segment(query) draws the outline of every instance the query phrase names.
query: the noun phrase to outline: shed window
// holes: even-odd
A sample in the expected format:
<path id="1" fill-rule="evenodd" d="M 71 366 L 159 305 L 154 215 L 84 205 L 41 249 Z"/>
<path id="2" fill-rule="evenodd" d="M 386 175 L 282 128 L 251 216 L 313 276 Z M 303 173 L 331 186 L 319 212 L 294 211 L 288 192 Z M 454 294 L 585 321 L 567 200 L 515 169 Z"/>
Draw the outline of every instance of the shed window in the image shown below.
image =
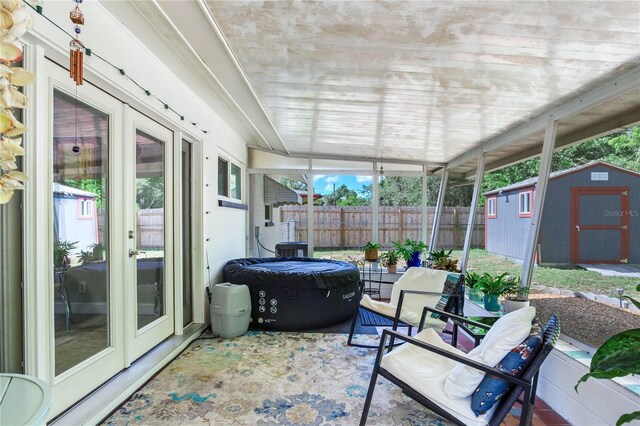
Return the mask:
<path id="1" fill-rule="evenodd" d="M 497 218 L 497 198 L 498 197 L 495 196 L 487 198 L 487 217 L 490 218 Z"/>
<path id="2" fill-rule="evenodd" d="M 91 219 L 94 217 L 93 200 L 90 198 L 78 198 L 78 219 Z"/>
<path id="3" fill-rule="evenodd" d="M 518 217 L 532 217 L 532 191 L 525 191 L 519 193 L 519 204 Z"/>

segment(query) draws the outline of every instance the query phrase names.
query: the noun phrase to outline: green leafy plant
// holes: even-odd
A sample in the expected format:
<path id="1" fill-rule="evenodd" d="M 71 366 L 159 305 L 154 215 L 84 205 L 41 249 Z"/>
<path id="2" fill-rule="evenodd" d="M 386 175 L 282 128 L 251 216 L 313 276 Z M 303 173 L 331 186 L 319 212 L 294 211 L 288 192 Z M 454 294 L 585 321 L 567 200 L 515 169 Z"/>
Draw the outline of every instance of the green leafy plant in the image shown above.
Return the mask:
<path id="1" fill-rule="evenodd" d="M 508 274 L 506 272 L 500 275 L 495 275 L 488 273 L 484 273 L 473 287 L 488 295 L 493 295 L 500 296 L 512 289 L 514 284 L 512 280 L 508 278 Z"/>
<path id="2" fill-rule="evenodd" d="M 103 245 L 99 243 L 88 246 L 86 251 L 80 250 L 79 260 L 83 263 L 89 263 L 100 262 L 104 260 L 104 253 L 105 249 Z"/>
<path id="3" fill-rule="evenodd" d="M 407 238 L 402 242 L 399 241 L 393 242 L 394 248 L 405 261 L 409 261 L 412 257 L 414 252 L 422 252 L 428 247 L 424 242 L 412 240 Z"/>
<path id="4" fill-rule="evenodd" d="M 481 277 L 478 273 L 474 272 L 467 272 L 465 276 L 465 282 L 466 286 L 472 289 L 474 289 L 476 285 L 479 281 Z"/>
<path id="5" fill-rule="evenodd" d="M 530 288 L 520 286 L 520 277 L 512 277 L 508 276 L 504 279 L 509 285 L 505 288 L 502 294 L 505 298 L 510 300 L 517 301 L 527 301 L 530 290 Z"/>
<path id="6" fill-rule="evenodd" d="M 69 255 L 72 250 L 76 249 L 78 241 L 73 242 L 61 240 L 54 240 L 54 267 L 63 267 L 68 265 L 69 261 Z"/>
<path id="7" fill-rule="evenodd" d="M 374 242 L 368 242 L 364 245 L 361 248 L 363 251 L 376 250 L 382 247 L 381 244 Z"/>
<path id="8" fill-rule="evenodd" d="M 396 265 L 398 262 L 400 258 L 400 253 L 395 250 L 391 250 L 381 253 L 380 258 L 381 262 L 384 267 L 386 267 L 390 265 Z"/>
<path id="9" fill-rule="evenodd" d="M 640 358 L 638 355 L 640 352 L 640 328 L 636 328 L 619 333 L 611 337 L 601 346 L 597 350 L 592 359 L 589 372 L 581 378 L 575 386 L 576 393 L 578 391 L 578 386 L 592 377 L 598 379 L 611 379 L 617 377 L 640 374 Z M 616 426 L 636 420 L 640 420 L 640 410 L 635 412 L 624 414 L 617 420 Z M 640 308 L 640 301 L 628 296 L 622 296 L 630 300 L 636 307 Z M 640 292 L 640 283 L 635 289 Z"/>
<path id="10" fill-rule="evenodd" d="M 438 262 L 444 262 L 444 260 L 449 259 L 453 250 L 452 249 L 447 252 L 443 249 L 439 250 L 431 250 L 428 254 L 427 260 L 428 260 L 434 263 L 434 264 Z"/>

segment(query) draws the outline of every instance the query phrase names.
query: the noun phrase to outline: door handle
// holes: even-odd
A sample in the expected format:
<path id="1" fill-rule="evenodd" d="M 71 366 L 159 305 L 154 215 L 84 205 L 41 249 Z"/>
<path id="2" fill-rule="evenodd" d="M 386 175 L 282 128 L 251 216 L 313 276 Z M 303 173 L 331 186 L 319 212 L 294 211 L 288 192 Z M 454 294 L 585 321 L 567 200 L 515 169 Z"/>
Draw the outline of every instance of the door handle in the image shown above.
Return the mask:
<path id="1" fill-rule="evenodd" d="M 129 257 L 133 257 L 138 255 L 141 254 L 146 254 L 146 252 L 144 251 L 129 249 L 128 253 Z"/>
<path id="2" fill-rule="evenodd" d="M 580 226 L 578 225 L 576 225 L 576 228 L 579 233 L 580 231 Z"/>

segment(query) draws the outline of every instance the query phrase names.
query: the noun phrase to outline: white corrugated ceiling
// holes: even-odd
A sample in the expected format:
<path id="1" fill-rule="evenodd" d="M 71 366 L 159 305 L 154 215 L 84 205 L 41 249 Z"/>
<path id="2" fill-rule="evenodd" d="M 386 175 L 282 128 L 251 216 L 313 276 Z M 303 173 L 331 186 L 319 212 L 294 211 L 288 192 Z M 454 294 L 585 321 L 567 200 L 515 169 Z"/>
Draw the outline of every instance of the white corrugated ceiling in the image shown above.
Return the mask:
<path id="1" fill-rule="evenodd" d="M 253 131 L 245 138 L 250 147 L 303 157 L 422 162 L 429 163 L 432 171 L 453 160 L 458 176 L 472 176 L 475 163 L 474 154 L 480 146 L 492 146 L 487 156 L 488 168 L 498 167 L 538 153 L 545 130 L 538 125 L 526 126 L 555 108 L 603 86 L 616 87 L 614 81 L 640 68 L 640 1 L 215 1 L 211 0 L 134 2 L 157 8 L 180 36 L 159 34 L 182 57 L 193 54 L 207 69 L 198 78 L 211 74 L 212 86 L 221 85 Z M 568 144 L 640 122 L 640 76 L 627 92 L 558 123 L 558 145 Z M 153 29 L 162 24 L 149 12 L 142 13 Z M 125 24 L 127 13 L 119 13 Z M 493 143 L 506 137 L 507 143 Z"/>

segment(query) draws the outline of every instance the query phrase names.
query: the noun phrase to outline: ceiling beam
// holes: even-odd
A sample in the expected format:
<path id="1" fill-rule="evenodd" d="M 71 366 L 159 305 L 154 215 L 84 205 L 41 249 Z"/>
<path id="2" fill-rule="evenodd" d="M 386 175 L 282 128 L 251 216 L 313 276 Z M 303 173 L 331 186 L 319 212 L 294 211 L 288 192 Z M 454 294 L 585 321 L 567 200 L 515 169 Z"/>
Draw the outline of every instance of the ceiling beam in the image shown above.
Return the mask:
<path id="1" fill-rule="evenodd" d="M 590 140 L 627 129 L 640 123 L 640 108 L 623 114 L 597 123 L 561 137 L 556 140 L 556 151 L 574 144 Z M 485 172 L 493 171 L 502 168 L 539 156 L 542 149 L 542 144 L 491 163 L 486 166 Z M 475 170 L 468 172 L 463 176 L 467 179 L 475 178 Z"/>
<path id="2" fill-rule="evenodd" d="M 507 145 L 512 144 L 534 133 L 544 130 L 550 116 L 560 121 L 579 114 L 640 86 L 640 65 L 610 81 L 590 91 L 546 112 L 522 125 L 495 138 L 487 141 L 461 155 L 449 162 L 447 167 L 451 170 L 476 158 L 482 152 L 488 153 Z"/>

